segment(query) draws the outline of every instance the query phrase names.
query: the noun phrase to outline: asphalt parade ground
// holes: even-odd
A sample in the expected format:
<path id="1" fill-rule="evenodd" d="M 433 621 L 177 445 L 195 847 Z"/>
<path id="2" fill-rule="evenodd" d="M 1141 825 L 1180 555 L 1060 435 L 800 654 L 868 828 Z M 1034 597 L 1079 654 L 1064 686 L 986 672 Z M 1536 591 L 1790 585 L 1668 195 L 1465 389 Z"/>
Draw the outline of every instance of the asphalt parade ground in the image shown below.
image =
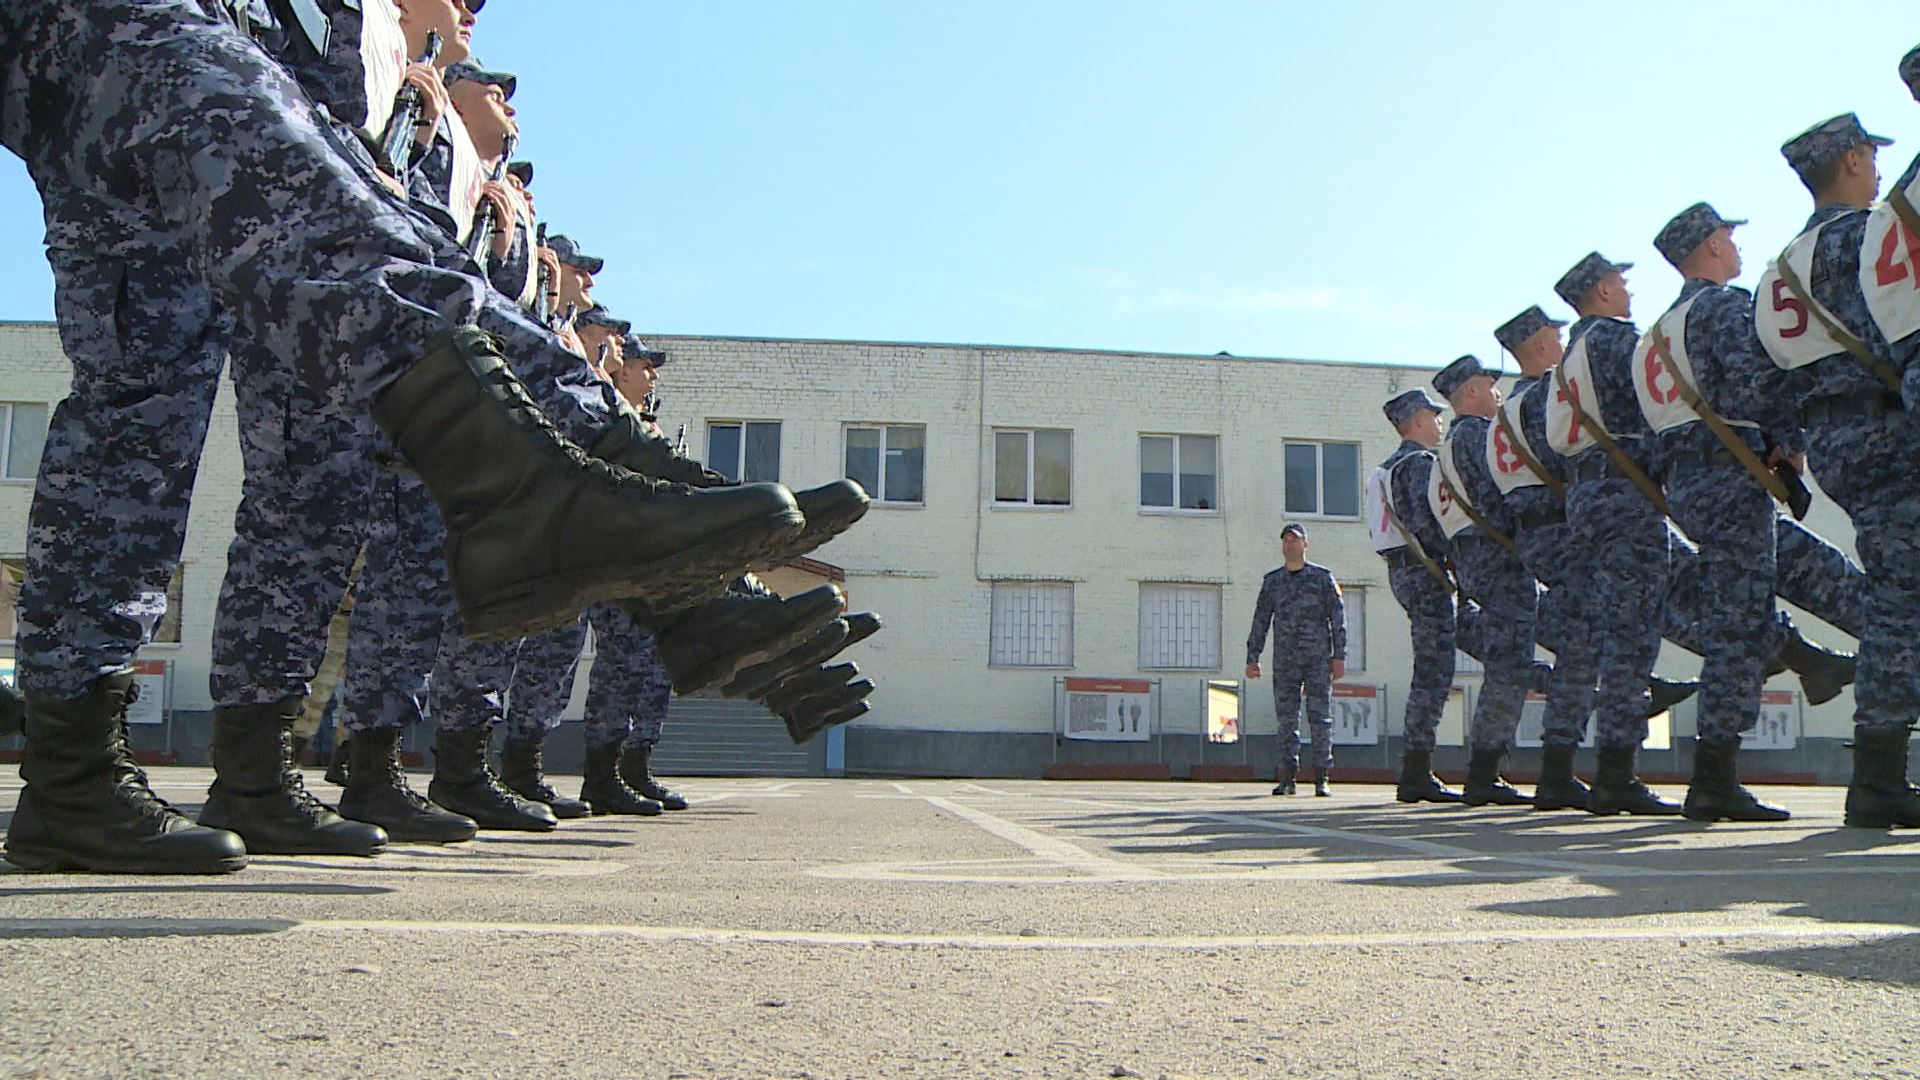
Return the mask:
<path id="1" fill-rule="evenodd" d="M 258 857 L 239 875 L 184 879 L 0 873 L 0 1076 L 223 1077 L 1646 1077 L 1920 1076 L 1920 834 L 1843 830 L 1840 788 L 1766 788 L 1797 815 L 1786 825 L 1743 826 L 1394 804 L 1390 787 L 1339 785 L 1333 798 L 1271 798 L 1262 784 L 695 779 L 680 784 L 694 808 L 661 818 L 576 820 L 543 837 L 488 832 L 465 846 L 397 846 L 376 860 Z M 211 774 L 170 767 L 151 774 L 163 797 L 196 810 Z M 21 785 L 12 766 L 0 770 L 0 808 L 10 815 Z"/>

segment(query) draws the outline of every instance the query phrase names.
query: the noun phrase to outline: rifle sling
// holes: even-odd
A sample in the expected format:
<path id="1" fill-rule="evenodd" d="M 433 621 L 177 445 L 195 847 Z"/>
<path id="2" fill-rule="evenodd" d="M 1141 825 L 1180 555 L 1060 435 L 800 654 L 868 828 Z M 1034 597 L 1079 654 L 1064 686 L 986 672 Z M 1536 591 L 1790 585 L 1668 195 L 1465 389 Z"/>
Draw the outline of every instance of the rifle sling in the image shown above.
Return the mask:
<path id="1" fill-rule="evenodd" d="M 1496 541 L 1518 560 L 1520 553 L 1514 541 L 1480 514 L 1452 483 L 1445 471 L 1441 469 L 1439 481 L 1472 522 L 1483 534 Z M 1440 469 L 1437 460 L 1435 468 Z"/>
<path id="2" fill-rule="evenodd" d="M 1783 257 L 1776 265 L 1781 279 L 1791 293 L 1847 352 L 1851 354 L 1896 394 L 1901 390 L 1901 378 L 1890 366 L 1874 355 L 1867 345 L 1848 331 L 1811 295 L 1795 272 Z"/>
<path id="3" fill-rule="evenodd" d="M 1558 496 L 1564 500 L 1566 493 L 1566 484 L 1548 471 L 1535 455 L 1529 450 L 1502 409 L 1496 412 L 1496 421 L 1502 432 L 1504 432 L 1516 453 L 1529 470 L 1553 491 Z"/>
<path id="4" fill-rule="evenodd" d="M 1719 414 L 1706 403 L 1698 392 L 1681 373 L 1672 356 L 1668 340 L 1656 323 L 1651 332 L 1655 352 L 1673 380 L 1683 400 L 1692 408 L 1747 471 L 1780 503 L 1787 505 L 1790 501 L 1786 487 L 1779 477 L 1766 467 L 1746 443 Z"/>
<path id="5" fill-rule="evenodd" d="M 1668 505 L 1662 491 L 1646 473 L 1629 457 L 1608 432 L 1587 413 L 1566 382 L 1563 369 L 1555 367 L 1556 383 L 1582 423 L 1592 432 L 1596 441 L 1620 470 L 1642 493 L 1663 516 L 1670 516 Z"/>
<path id="6" fill-rule="evenodd" d="M 1452 595 L 1459 596 L 1460 590 L 1454 581 L 1425 550 L 1419 541 L 1403 522 L 1392 505 L 1391 488 L 1391 480 L 1389 477 L 1389 490 L 1384 505 L 1389 517 L 1409 549 L 1417 558 L 1431 575 Z"/>

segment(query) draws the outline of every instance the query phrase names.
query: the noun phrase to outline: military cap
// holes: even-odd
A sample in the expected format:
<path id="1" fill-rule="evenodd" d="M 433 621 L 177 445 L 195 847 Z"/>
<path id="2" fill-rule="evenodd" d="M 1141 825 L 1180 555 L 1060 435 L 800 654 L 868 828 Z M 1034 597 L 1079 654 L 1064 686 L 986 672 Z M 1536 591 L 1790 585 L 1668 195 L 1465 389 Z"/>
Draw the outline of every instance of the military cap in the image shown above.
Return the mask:
<path id="1" fill-rule="evenodd" d="M 586 255 L 580 248 L 578 244 L 566 236 L 557 234 L 549 237 L 547 246 L 551 249 L 562 264 L 582 270 L 590 274 L 599 274 L 604 267 L 604 259 Z"/>
<path id="2" fill-rule="evenodd" d="M 1400 394 L 1388 400 L 1383 406 L 1383 412 L 1390 423 L 1397 428 L 1423 408 L 1437 414 L 1443 413 L 1447 407 L 1434 399 L 1422 388 L 1416 388 Z"/>
<path id="3" fill-rule="evenodd" d="M 444 83 L 449 87 L 463 80 L 498 86 L 507 100 L 511 100 L 517 87 L 517 78 L 514 74 L 486 69 L 474 58 L 450 65 L 445 71 L 443 77 Z"/>
<path id="4" fill-rule="evenodd" d="M 1488 370 L 1477 357 L 1469 354 L 1461 356 L 1438 372 L 1432 380 L 1433 387 L 1444 397 L 1450 397 L 1473 378 L 1481 376 L 1497 378 L 1496 372 Z"/>
<path id="5" fill-rule="evenodd" d="M 652 368 L 657 369 L 668 362 L 668 354 L 664 351 L 652 349 L 636 334 L 628 333 L 623 341 L 623 355 L 628 362 L 641 362 Z"/>
<path id="6" fill-rule="evenodd" d="M 1676 268 L 1717 230 L 1722 227 L 1731 228 L 1747 224 L 1746 219 L 1725 219 L 1711 206 L 1704 202 L 1698 202 L 1683 210 L 1664 226 L 1654 240 L 1654 246 L 1666 260 Z"/>
<path id="7" fill-rule="evenodd" d="M 583 327 L 601 327 L 611 330 L 615 335 L 624 339 L 631 331 L 631 322 L 614 317 L 605 305 L 596 304 L 577 315 L 574 325 L 578 328 Z"/>
<path id="8" fill-rule="evenodd" d="M 1614 263 L 1604 258 L 1597 252 L 1590 252 L 1554 284 L 1555 293 L 1570 306 L 1576 307 L 1581 299 L 1609 273 L 1623 273 L 1632 268 L 1633 263 Z"/>
<path id="9" fill-rule="evenodd" d="M 1280 535 L 1284 537 L 1290 534 L 1294 534 L 1299 536 L 1303 540 L 1307 540 L 1307 531 L 1304 526 L 1298 523 L 1289 523 L 1282 528 Z"/>
<path id="10" fill-rule="evenodd" d="M 1782 145 L 1781 152 L 1793 170 L 1803 176 L 1863 144 L 1871 144 L 1877 147 L 1891 146 L 1894 140 L 1866 132 L 1856 113 L 1847 113 L 1830 119 L 1814 126 Z"/>
<path id="11" fill-rule="evenodd" d="M 1920 47 L 1915 47 L 1902 58 L 1899 67 L 1900 77 L 1913 94 L 1916 100 L 1920 100 Z"/>
<path id="12" fill-rule="evenodd" d="M 534 168 L 532 161 L 520 160 L 509 163 L 506 170 L 507 174 L 518 179 L 523 187 L 529 187 L 533 184 Z"/>
<path id="13" fill-rule="evenodd" d="M 1549 318 L 1538 305 L 1534 305 L 1495 329 L 1494 335 L 1498 343 L 1510 352 L 1517 352 L 1517 348 L 1541 330 L 1550 327 L 1561 327 L 1567 325 L 1566 321 Z"/>

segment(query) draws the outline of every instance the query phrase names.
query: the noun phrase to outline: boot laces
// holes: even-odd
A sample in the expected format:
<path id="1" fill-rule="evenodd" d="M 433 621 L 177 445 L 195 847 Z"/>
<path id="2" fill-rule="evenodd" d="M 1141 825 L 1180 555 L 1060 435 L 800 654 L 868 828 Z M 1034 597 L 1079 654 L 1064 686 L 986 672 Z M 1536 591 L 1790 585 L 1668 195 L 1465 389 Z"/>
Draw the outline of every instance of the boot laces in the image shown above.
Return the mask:
<path id="1" fill-rule="evenodd" d="M 114 732 L 112 741 L 113 773 L 116 797 L 120 803 L 141 816 L 161 820 L 182 816 L 181 812 L 154 792 L 144 771 L 136 763 L 127 737 L 124 705 L 114 719 Z M 131 704 L 131 693 L 127 703 Z"/>
<path id="2" fill-rule="evenodd" d="M 644 491 L 656 496 L 690 496 L 694 490 L 690 485 L 644 476 L 618 467 L 590 455 L 562 435 L 527 393 L 524 386 L 508 368 L 491 368 L 486 375 L 502 392 L 502 396 L 520 417 L 544 436 L 575 466 L 602 480 L 623 488 Z"/>

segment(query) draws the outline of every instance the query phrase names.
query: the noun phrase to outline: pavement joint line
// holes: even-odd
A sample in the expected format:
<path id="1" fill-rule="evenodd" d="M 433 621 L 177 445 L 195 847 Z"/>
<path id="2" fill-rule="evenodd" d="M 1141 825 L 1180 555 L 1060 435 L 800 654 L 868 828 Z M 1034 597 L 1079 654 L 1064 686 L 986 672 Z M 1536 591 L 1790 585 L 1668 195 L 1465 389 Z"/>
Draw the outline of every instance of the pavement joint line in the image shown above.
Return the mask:
<path id="1" fill-rule="evenodd" d="M 732 944 L 905 949 L 940 948 L 986 951 L 1093 951 L 1206 952 L 1227 949 L 1344 949 L 1381 947 L 1422 948 L 1508 944 L 1604 942 L 1879 940 L 1914 935 L 1914 928 L 1876 923 L 1743 923 L 1718 925 L 1521 928 L 1398 933 L 1105 937 L 1080 937 L 1034 934 L 896 934 L 743 928 L 463 921 L 230 919 L 78 918 L 74 919 L 0 919 L 0 940 L 62 937 L 251 934 L 481 935 L 616 938 L 661 943 Z"/>
<path id="2" fill-rule="evenodd" d="M 921 796 L 929 804 L 963 820 L 992 835 L 1021 847 L 1047 862 L 1097 877 L 1160 877 L 1159 871 L 1129 863 L 1123 860 L 1095 855 L 1077 845 L 969 806 L 936 796 Z"/>

